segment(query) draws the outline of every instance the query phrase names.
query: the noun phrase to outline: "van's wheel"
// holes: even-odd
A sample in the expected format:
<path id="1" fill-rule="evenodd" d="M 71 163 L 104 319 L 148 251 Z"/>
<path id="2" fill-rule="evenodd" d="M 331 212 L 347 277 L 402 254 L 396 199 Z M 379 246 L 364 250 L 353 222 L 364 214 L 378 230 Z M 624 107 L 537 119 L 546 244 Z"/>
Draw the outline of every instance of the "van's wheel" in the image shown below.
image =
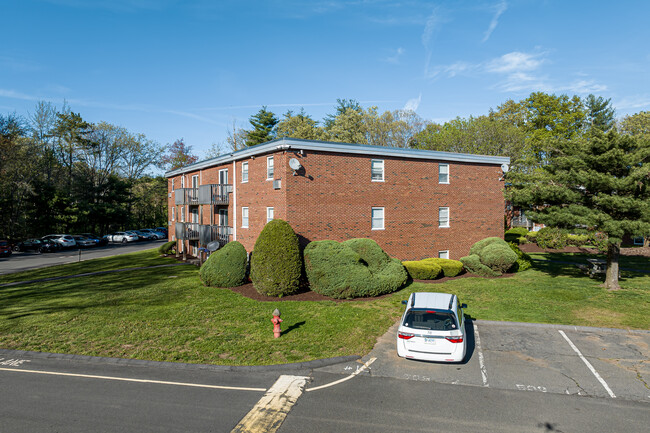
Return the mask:
<path id="1" fill-rule="evenodd" d="M 16 252 L 20 252 L 20 247 L 17 245 L 13 247 L 13 251 Z"/>
<path id="2" fill-rule="evenodd" d="M 42 254 L 44 252 L 44 248 L 42 247 L 41 247 L 36 250 L 37 254 Z"/>

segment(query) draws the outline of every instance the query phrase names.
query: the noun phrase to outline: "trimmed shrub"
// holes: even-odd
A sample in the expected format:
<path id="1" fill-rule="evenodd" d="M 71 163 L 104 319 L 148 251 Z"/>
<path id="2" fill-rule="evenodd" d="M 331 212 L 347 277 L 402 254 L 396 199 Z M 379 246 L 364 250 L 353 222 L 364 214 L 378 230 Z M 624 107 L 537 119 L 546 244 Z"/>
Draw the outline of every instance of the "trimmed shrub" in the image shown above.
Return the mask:
<path id="1" fill-rule="evenodd" d="M 494 271 L 501 273 L 505 272 L 517 261 L 517 256 L 507 244 L 504 240 L 502 243 L 493 243 L 486 246 L 479 255 L 481 263 L 487 266 Z"/>
<path id="2" fill-rule="evenodd" d="M 515 227 L 506 231 L 504 235 L 504 240 L 507 242 L 514 242 L 520 244 L 526 243 L 526 235 L 528 234 L 528 230 L 523 227 Z"/>
<path id="3" fill-rule="evenodd" d="M 535 243 L 537 242 L 536 240 L 538 232 L 536 231 L 531 231 L 526 234 L 526 240 L 529 242 Z"/>
<path id="4" fill-rule="evenodd" d="M 400 261 L 390 257 L 373 241 L 369 239 L 353 239 L 340 243 L 332 240 L 316 241 L 309 243 L 304 251 L 305 270 L 312 290 L 318 293 L 337 299 L 348 299 L 352 298 L 377 296 L 395 291 L 404 285 L 408 277 L 407 273 Z"/>
<path id="5" fill-rule="evenodd" d="M 174 249 L 176 245 L 176 241 L 175 240 L 173 241 L 167 242 L 162 245 L 158 248 L 158 252 L 161 254 L 168 254 Z"/>
<path id="6" fill-rule="evenodd" d="M 532 265 L 531 259 L 529 255 L 521 251 L 518 245 L 514 243 L 508 243 L 513 252 L 517 255 L 517 259 L 515 263 L 511 267 L 508 272 L 521 272 L 529 269 Z"/>
<path id="7" fill-rule="evenodd" d="M 401 263 L 406 269 L 408 273 L 412 279 L 428 280 L 432 280 L 438 277 L 442 272 L 442 267 L 436 263 L 425 259 L 426 260 L 414 261 L 405 261 Z"/>
<path id="8" fill-rule="evenodd" d="M 442 276 L 447 277 L 454 277 L 460 274 L 463 270 L 463 266 L 462 262 L 456 260 L 437 258 L 427 258 L 422 261 L 435 263 L 441 267 L 442 271 Z"/>
<path id="9" fill-rule="evenodd" d="M 579 246 L 577 247 L 584 246 L 589 240 L 589 236 L 587 235 L 580 235 L 568 234 L 567 237 L 567 244 L 573 246 Z"/>
<path id="10" fill-rule="evenodd" d="M 504 244 L 505 242 L 504 240 L 498 237 L 489 237 L 476 242 L 470 249 L 470 256 L 475 254 L 481 256 L 481 252 L 490 245 L 495 243 Z"/>
<path id="11" fill-rule="evenodd" d="M 563 231 L 557 228 L 551 227 L 543 227 L 538 233 L 536 238 L 537 244 L 540 248 L 549 249 L 561 249 L 567 246 L 567 234 Z"/>
<path id="12" fill-rule="evenodd" d="M 463 264 L 466 270 L 470 273 L 478 275 L 484 277 L 494 277 L 502 275 L 498 272 L 493 271 L 493 270 L 481 263 L 480 259 L 478 255 L 475 254 L 464 257 L 463 256 L 460 260 Z"/>
<path id="13" fill-rule="evenodd" d="M 298 238 L 289 224 L 285 220 L 275 219 L 266 224 L 256 241 L 250 263 L 250 277 L 256 290 L 262 295 L 279 297 L 297 292 L 300 287 L 300 281 L 302 273 L 302 260 Z"/>
<path id="14" fill-rule="evenodd" d="M 212 253 L 201 267 L 199 273 L 200 278 L 204 285 L 216 287 L 235 287 L 244 284 L 246 277 L 247 262 L 248 260 L 247 253 L 243 245 L 237 241 L 233 241 L 228 243 L 222 248 Z"/>

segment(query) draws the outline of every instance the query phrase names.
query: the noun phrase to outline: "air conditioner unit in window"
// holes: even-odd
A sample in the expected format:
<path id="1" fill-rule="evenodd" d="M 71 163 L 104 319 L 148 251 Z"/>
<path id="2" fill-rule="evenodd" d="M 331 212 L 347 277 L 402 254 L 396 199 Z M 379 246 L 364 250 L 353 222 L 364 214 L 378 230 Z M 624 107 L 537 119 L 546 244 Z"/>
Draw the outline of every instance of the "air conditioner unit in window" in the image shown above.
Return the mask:
<path id="1" fill-rule="evenodd" d="M 281 179 L 278 179 L 273 181 L 273 185 L 274 189 L 281 189 Z"/>

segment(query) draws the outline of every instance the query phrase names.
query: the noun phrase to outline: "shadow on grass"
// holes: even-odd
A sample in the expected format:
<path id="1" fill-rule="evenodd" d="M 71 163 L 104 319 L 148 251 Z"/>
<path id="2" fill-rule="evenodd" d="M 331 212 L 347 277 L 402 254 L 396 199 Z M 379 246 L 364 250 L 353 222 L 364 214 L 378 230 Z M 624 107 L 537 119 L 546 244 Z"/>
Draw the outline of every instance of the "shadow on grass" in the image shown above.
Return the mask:
<path id="1" fill-rule="evenodd" d="M 290 326 L 283 331 L 282 331 L 281 335 L 285 335 L 294 330 L 295 329 L 297 329 L 306 323 L 306 321 L 300 321 L 302 322 L 298 322 Z"/>
<path id="2" fill-rule="evenodd" d="M 149 293 L 151 297 L 134 296 L 134 293 L 144 294 L 148 289 L 168 281 L 171 275 L 189 275 L 195 269 L 163 268 L 148 270 L 135 270 L 131 272 L 126 272 L 74 278 L 49 282 L 1 288 L 0 293 L 0 314 L 10 320 L 29 316 L 75 310 L 80 311 L 88 309 L 134 304 L 153 305 L 162 305 L 168 303 L 174 299 L 183 296 L 183 290 L 162 290 Z"/>

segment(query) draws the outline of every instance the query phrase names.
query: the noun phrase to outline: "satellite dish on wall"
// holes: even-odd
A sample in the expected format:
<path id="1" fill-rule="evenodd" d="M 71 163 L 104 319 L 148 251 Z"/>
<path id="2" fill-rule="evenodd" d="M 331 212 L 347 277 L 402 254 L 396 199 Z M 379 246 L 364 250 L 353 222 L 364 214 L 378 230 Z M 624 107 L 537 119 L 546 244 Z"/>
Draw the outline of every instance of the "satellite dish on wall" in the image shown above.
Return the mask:
<path id="1" fill-rule="evenodd" d="M 501 163 L 501 168 L 503 172 L 503 173 L 507 173 L 509 169 L 509 165 L 505 163 L 503 163 L 502 165 Z"/>
<path id="2" fill-rule="evenodd" d="M 213 252 L 219 249 L 220 247 L 220 243 L 217 239 L 217 241 L 213 241 L 209 243 L 206 245 L 206 249 L 211 252 Z"/>
<path id="3" fill-rule="evenodd" d="M 291 169 L 295 170 L 299 170 L 302 166 L 299 160 L 295 158 L 291 158 L 289 161 L 289 165 Z"/>

